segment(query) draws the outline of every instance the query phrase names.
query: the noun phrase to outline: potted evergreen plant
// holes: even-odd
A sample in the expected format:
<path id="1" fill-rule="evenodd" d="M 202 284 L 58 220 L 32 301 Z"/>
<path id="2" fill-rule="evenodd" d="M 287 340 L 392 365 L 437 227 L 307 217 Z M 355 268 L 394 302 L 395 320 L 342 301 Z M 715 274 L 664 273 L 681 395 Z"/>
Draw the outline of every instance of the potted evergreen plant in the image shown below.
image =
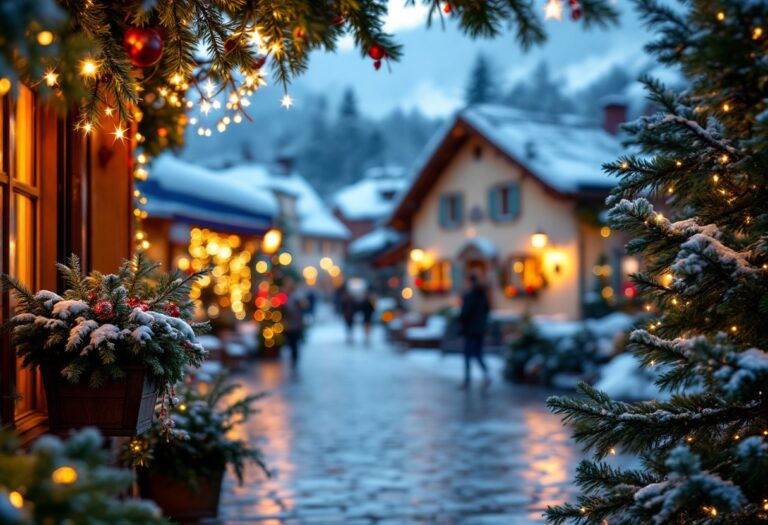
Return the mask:
<path id="1" fill-rule="evenodd" d="M 106 436 L 132 436 L 147 430 L 151 424 L 158 396 L 163 395 L 163 406 L 170 401 L 172 385 L 183 378 L 186 366 L 199 366 L 205 356 L 205 350 L 196 340 L 196 334 L 207 329 L 207 323 L 189 323 L 194 306 L 188 299 L 190 283 L 201 274 L 160 274 L 156 272 L 159 265 L 138 254 L 131 260 L 124 261 L 117 274 L 105 275 L 95 271 L 83 278 L 78 258 L 71 257 L 68 265 L 58 264 L 59 269 L 69 288 L 61 295 L 45 290 L 32 292 L 16 279 L 7 275 L 2 276 L 2 288 L 12 290 L 17 298 L 16 315 L 6 324 L 24 366 L 41 369 L 48 407 L 50 432 L 64 433 L 73 428 L 95 426 Z"/>
<path id="2" fill-rule="evenodd" d="M 232 435 L 232 430 L 256 412 L 254 404 L 264 394 L 248 395 L 232 402 L 240 385 L 228 382 L 223 373 L 209 382 L 198 380 L 186 382 L 177 389 L 179 397 L 170 409 L 174 426 L 170 429 L 159 421 L 155 422 L 147 433 L 132 440 L 125 449 L 125 459 L 136 467 L 141 496 L 155 501 L 167 517 L 180 522 L 217 517 L 222 482 L 227 466 L 231 466 L 238 480 L 242 484 L 246 463 L 251 461 L 257 464 L 265 474 L 269 475 L 259 450 Z"/>

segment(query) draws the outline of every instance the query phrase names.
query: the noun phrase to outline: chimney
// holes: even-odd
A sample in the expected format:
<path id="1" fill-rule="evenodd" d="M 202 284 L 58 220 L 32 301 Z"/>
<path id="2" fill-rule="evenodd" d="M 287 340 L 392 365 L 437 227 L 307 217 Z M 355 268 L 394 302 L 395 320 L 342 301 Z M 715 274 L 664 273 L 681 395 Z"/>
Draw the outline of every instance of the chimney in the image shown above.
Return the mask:
<path id="1" fill-rule="evenodd" d="M 613 135 L 618 135 L 620 129 L 620 125 L 627 121 L 627 106 L 625 103 L 614 100 L 605 103 L 603 107 L 604 115 L 604 119 L 603 128 L 609 133 Z"/>

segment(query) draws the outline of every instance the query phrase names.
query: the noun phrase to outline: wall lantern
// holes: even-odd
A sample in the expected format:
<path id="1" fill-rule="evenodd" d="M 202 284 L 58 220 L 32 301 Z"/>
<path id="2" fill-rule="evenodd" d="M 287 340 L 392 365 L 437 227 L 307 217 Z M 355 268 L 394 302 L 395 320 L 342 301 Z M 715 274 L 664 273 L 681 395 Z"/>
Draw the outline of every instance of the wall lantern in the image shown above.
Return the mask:
<path id="1" fill-rule="evenodd" d="M 410 252 L 409 256 L 411 261 L 412 261 L 417 264 L 423 261 L 425 257 L 425 254 L 423 250 L 418 248 L 413 248 Z"/>
<path id="2" fill-rule="evenodd" d="M 547 246 L 548 242 L 548 235 L 540 230 L 531 235 L 531 245 L 537 249 L 541 249 Z"/>
<path id="3" fill-rule="evenodd" d="M 262 251 L 266 254 L 270 255 L 273 254 L 280 248 L 282 240 L 282 231 L 273 228 L 266 232 L 262 240 Z"/>

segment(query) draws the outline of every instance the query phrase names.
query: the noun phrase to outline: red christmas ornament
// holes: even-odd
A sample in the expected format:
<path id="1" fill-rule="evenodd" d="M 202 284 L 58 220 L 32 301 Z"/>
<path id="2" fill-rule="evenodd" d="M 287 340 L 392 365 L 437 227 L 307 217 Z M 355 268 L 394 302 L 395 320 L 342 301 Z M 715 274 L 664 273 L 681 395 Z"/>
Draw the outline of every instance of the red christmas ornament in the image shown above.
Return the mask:
<path id="1" fill-rule="evenodd" d="M 414 279 L 414 285 L 419 288 L 421 288 L 423 285 L 423 279 L 419 277 L 418 277 Z"/>
<path id="2" fill-rule="evenodd" d="M 385 55 L 384 50 L 378 45 L 374 44 L 369 50 L 369 56 L 376 61 L 380 61 Z"/>
<path id="3" fill-rule="evenodd" d="M 108 300 L 100 300 L 95 303 L 93 307 L 93 311 L 96 317 L 100 321 L 105 322 L 109 321 L 113 319 L 115 314 L 113 304 Z"/>
<path id="4" fill-rule="evenodd" d="M 145 301 L 141 300 L 138 296 L 134 296 L 126 301 L 129 307 L 134 308 L 139 308 L 143 311 L 148 311 L 150 308 L 150 304 Z"/>
<path id="5" fill-rule="evenodd" d="M 297 27 L 294 31 L 295 37 L 298 39 L 302 39 L 304 36 L 304 32 L 303 28 L 299 27 Z"/>
<path id="6" fill-rule="evenodd" d="M 124 47 L 132 64 L 138 67 L 148 67 L 157 63 L 161 59 L 163 48 L 163 41 L 158 32 L 154 29 L 148 28 L 130 27 L 126 32 L 123 39 Z"/>
<path id="7" fill-rule="evenodd" d="M 525 289 L 525 293 L 528 295 L 532 295 L 535 291 L 534 287 L 529 285 Z"/>
<path id="8" fill-rule="evenodd" d="M 373 64 L 375 70 L 379 70 L 382 64 L 381 60 L 376 60 Z"/>
<path id="9" fill-rule="evenodd" d="M 572 20 L 577 21 L 581 18 L 583 14 L 583 10 L 579 2 L 575 0 L 571 0 L 570 5 L 571 11 L 570 15 Z"/>
<path id="10" fill-rule="evenodd" d="M 172 317 L 179 317 L 181 313 L 180 308 L 174 303 L 169 303 L 165 308 L 166 313 Z"/>
<path id="11" fill-rule="evenodd" d="M 267 57 L 265 56 L 260 56 L 256 58 L 255 58 L 253 62 L 253 65 L 254 69 L 258 70 L 262 67 L 263 67 L 266 61 Z"/>
<path id="12" fill-rule="evenodd" d="M 224 48 L 226 53 L 229 53 L 233 51 L 237 46 L 240 37 L 232 36 L 226 40 L 224 44 Z"/>
<path id="13" fill-rule="evenodd" d="M 339 14 L 334 17 L 334 18 L 332 22 L 334 26 L 338 27 L 342 26 L 345 22 L 345 18 L 340 14 Z"/>
<path id="14" fill-rule="evenodd" d="M 452 10 L 451 4 L 447 2 L 446 2 L 443 7 L 443 10 L 445 14 L 450 14 Z"/>
<path id="15" fill-rule="evenodd" d="M 93 303 L 97 298 L 98 297 L 98 293 L 94 290 L 92 290 L 87 293 L 87 297 L 89 301 L 89 302 Z"/>

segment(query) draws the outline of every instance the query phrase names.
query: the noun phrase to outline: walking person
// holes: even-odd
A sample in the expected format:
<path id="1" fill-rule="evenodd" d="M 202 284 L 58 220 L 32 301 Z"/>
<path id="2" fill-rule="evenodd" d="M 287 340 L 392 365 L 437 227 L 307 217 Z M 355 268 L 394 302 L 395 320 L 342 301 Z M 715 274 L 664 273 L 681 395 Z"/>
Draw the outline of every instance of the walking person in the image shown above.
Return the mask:
<path id="1" fill-rule="evenodd" d="M 490 311 L 490 302 L 486 291 L 476 274 L 469 274 L 469 288 L 463 296 L 459 321 L 464 341 L 465 375 L 462 389 L 468 389 L 471 381 L 471 365 L 473 359 L 477 361 L 484 375 L 482 389 L 487 390 L 491 382 L 490 376 L 483 355 L 483 343 Z"/>
<path id="2" fill-rule="evenodd" d="M 286 301 L 283 307 L 283 320 L 285 339 L 285 344 L 289 347 L 291 354 L 291 364 L 294 369 L 298 364 L 300 353 L 300 346 L 304 330 L 304 316 L 305 306 L 304 301 L 297 295 L 294 280 L 287 278 L 284 285 L 283 290 L 286 295 Z"/>
<path id="3" fill-rule="evenodd" d="M 375 301 L 373 295 L 370 291 L 366 291 L 360 305 L 360 310 L 362 315 L 364 332 L 364 340 L 366 345 L 370 345 L 370 337 L 372 326 L 372 321 L 375 310 Z"/>
<path id="4" fill-rule="evenodd" d="M 354 319 L 356 311 L 355 304 L 355 300 L 349 290 L 344 290 L 339 300 L 340 311 L 346 326 L 346 340 L 348 344 L 352 344 L 352 336 L 354 324 Z"/>

